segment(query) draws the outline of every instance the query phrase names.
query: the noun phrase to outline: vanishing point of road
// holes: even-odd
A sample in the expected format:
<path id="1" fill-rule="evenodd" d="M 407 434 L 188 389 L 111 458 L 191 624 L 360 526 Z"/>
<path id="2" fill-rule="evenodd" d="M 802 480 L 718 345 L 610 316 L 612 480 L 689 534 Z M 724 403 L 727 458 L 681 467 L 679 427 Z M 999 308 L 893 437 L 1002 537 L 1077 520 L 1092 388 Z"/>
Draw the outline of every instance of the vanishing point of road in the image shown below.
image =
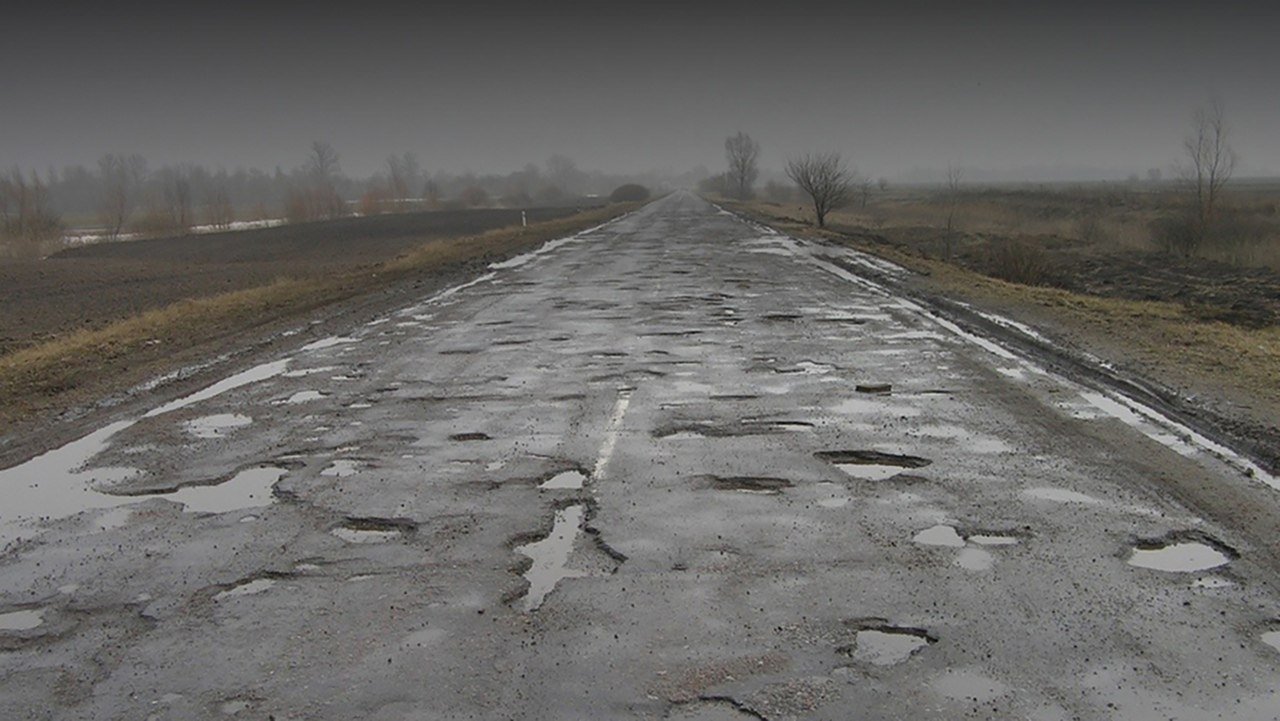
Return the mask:
<path id="1" fill-rule="evenodd" d="M 743 221 L 687 193 L 675 193 L 617 220 L 500 264 L 474 281 L 233 376 L 201 392 L 111 424 L 0 475 L 0 719 L 954 719 L 1267 719 L 1280 717 L 1280 607 L 1271 566 L 1255 555 L 1247 528 L 1209 518 L 1168 488 L 1263 484 L 1110 394 L 1058 377 L 857 274 L 858 267 L 905 272 L 845 249 L 793 239 Z"/>

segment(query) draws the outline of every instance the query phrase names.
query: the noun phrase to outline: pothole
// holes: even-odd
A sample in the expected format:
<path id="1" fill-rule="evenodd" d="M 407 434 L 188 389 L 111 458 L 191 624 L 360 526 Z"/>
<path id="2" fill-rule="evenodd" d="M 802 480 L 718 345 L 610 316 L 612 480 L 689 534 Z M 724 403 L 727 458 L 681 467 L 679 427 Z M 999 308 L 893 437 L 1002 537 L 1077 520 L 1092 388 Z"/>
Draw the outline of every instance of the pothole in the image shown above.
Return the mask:
<path id="1" fill-rule="evenodd" d="M 530 585 L 524 597 L 523 610 L 529 612 L 537 610 L 562 579 L 585 576 L 585 572 L 569 569 L 567 565 L 577 537 L 581 534 L 584 511 L 584 504 L 575 504 L 556 511 L 551 532 L 543 539 L 519 546 L 515 550 L 531 559 L 532 563 L 524 575 Z"/>
<path id="2" fill-rule="evenodd" d="M 860 393 L 882 395 L 887 395 L 892 393 L 892 385 L 888 383 L 865 383 L 855 385 L 855 391 Z"/>
<path id="3" fill-rule="evenodd" d="M 953 526 L 939 524 L 918 532 L 912 539 L 915 544 L 961 548 L 965 546 L 965 540 Z"/>
<path id="4" fill-rule="evenodd" d="M 183 504 L 186 510 L 195 513 L 221 513 L 240 509 L 265 506 L 273 502 L 273 487 L 288 471 L 282 467 L 265 466 L 242 470 L 226 482 L 214 485 L 187 486 L 164 496 L 168 499 Z"/>
<path id="5" fill-rule="evenodd" d="M 1127 559 L 1128 564 L 1137 567 L 1173 573 L 1195 572 L 1220 567 L 1239 557 L 1235 550 L 1205 534 L 1194 531 L 1173 532 L 1162 538 L 1139 541 Z"/>
<path id="6" fill-rule="evenodd" d="M 491 440 L 490 436 L 481 432 L 467 432 L 450 435 L 448 439 L 458 442 L 470 442 Z"/>
<path id="7" fill-rule="evenodd" d="M 206 439 L 214 439 L 223 437 L 230 434 L 234 430 L 252 424 L 252 419 L 248 416 L 232 413 L 210 415 L 188 421 L 183 425 L 186 431 L 197 438 Z"/>
<path id="8" fill-rule="evenodd" d="M 716 476 L 707 476 L 707 480 L 714 489 L 758 494 L 775 495 L 785 489 L 793 486 L 792 482 L 786 479 L 771 477 L 739 476 L 726 477 Z"/>
<path id="9" fill-rule="evenodd" d="M 34 629 L 40 626 L 44 623 L 43 615 L 44 609 L 27 609 L 22 610 L 0 613 L 0 631 L 26 631 Z"/>
<path id="10" fill-rule="evenodd" d="M 235 585 L 214 595 L 213 599 L 216 601 L 221 601 L 232 598 L 259 594 L 264 592 L 276 585 L 277 581 L 271 578 L 259 578 Z"/>
<path id="11" fill-rule="evenodd" d="M 275 403 L 278 405 L 287 405 L 298 404 L 315 401 L 325 398 L 328 395 L 320 391 L 312 390 L 305 390 L 297 392 L 286 398 Z"/>
<path id="12" fill-rule="evenodd" d="M 922 649 L 937 641 L 924 629 L 897 626 L 881 623 L 874 623 L 865 625 L 856 632 L 853 644 L 838 648 L 837 652 L 847 656 L 858 662 L 878 666 L 892 666 L 903 662 Z"/>
<path id="13" fill-rule="evenodd" d="M 365 544 L 384 543 L 394 541 L 415 530 L 416 524 L 406 519 L 360 518 L 348 518 L 339 526 L 331 530 L 331 534 L 349 543 Z"/>
<path id="14" fill-rule="evenodd" d="M 772 313 L 761 316 L 761 319 L 766 321 L 777 322 L 796 321 L 803 318 L 802 314 L 786 313 Z"/>
<path id="15" fill-rule="evenodd" d="M 538 488 L 546 490 L 579 490 L 583 488 L 588 476 L 580 470 L 576 469 L 572 469 L 559 472 L 539 484 Z"/>
<path id="16" fill-rule="evenodd" d="M 878 481 L 890 478 L 898 474 L 904 469 L 922 468 L 931 464 L 931 460 L 915 456 L 894 454 L 871 450 L 853 450 L 849 451 L 819 451 L 815 456 L 834 465 L 849 476 L 863 480 Z"/>
<path id="17" fill-rule="evenodd" d="M 345 477 L 353 475 L 359 471 L 362 465 L 362 462 L 352 459 L 335 459 L 325 468 L 320 473 L 321 476 L 335 477 Z"/>
<path id="18" fill-rule="evenodd" d="M 805 360 L 789 366 L 784 366 L 776 367 L 772 369 L 775 373 L 782 374 L 821 375 L 827 374 L 832 372 L 836 369 L 836 365 Z"/>

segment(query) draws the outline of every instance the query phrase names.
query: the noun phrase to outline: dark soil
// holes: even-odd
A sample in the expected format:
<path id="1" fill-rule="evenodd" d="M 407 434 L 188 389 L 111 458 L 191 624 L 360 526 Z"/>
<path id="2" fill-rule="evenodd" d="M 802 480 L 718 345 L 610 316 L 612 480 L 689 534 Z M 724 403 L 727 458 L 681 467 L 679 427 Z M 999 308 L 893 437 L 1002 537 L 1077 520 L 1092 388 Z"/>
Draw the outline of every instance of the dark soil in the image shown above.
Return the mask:
<path id="1" fill-rule="evenodd" d="M 5 353 L 76 330 L 102 327 L 114 321 L 182 300 L 259 286 L 283 277 L 302 278 L 322 276 L 384 261 L 431 240 L 465 236 L 520 223 L 520 209 L 483 209 L 477 210 L 433 211 L 334 220 L 232 232 L 97 244 L 68 249 L 41 260 L 9 260 L 0 265 L 0 353 Z M 572 207 L 526 210 L 530 223 L 564 217 L 576 212 Z"/>
<path id="2" fill-rule="evenodd" d="M 1042 253 L 1046 271 L 1042 284 L 1089 295 L 1134 300 L 1180 303 L 1198 317 L 1250 328 L 1261 328 L 1280 324 L 1280 272 L 1266 268 L 1244 268 L 1204 258 L 1187 259 L 1162 253 L 1110 249 L 1079 240 L 1048 235 L 1005 237 L 987 234 L 968 234 L 957 240 L 953 260 L 964 268 L 995 277 L 1001 277 L 990 252 L 993 242 L 1020 241 Z M 893 228 L 875 234 L 859 227 L 832 228 L 863 241 L 886 244 L 905 251 L 939 259 L 945 255 L 944 232 L 934 228 Z"/>

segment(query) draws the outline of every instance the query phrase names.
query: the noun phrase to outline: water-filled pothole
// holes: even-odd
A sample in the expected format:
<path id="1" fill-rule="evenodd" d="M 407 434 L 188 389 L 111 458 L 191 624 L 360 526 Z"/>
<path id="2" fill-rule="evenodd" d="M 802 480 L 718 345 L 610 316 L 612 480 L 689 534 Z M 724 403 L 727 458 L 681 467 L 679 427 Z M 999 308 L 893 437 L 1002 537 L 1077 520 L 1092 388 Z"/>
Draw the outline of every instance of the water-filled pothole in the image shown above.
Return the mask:
<path id="1" fill-rule="evenodd" d="M 815 456 L 834 465 L 849 476 L 863 480 L 877 481 L 887 479 L 896 475 L 906 468 L 920 468 L 930 465 L 933 461 L 920 457 L 887 453 L 871 450 L 852 450 L 848 451 L 819 451 Z"/>
<path id="2" fill-rule="evenodd" d="M 953 526 L 938 524 L 917 533 L 913 538 L 913 542 L 923 545 L 939 546 L 961 548 L 965 546 L 965 540 Z"/>
<path id="3" fill-rule="evenodd" d="M 531 559 L 532 563 L 524 575 L 530 584 L 524 598 L 523 609 L 527 612 L 536 611 L 562 579 L 585 576 L 585 572 L 569 569 L 567 565 L 576 540 L 581 532 L 585 507 L 581 504 L 575 504 L 556 511 L 551 532 L 543 539 L 519 546 L 515 550 Z"/>
<path id="4" fill-rule="evenodd" d="M 27 609 L 4 613 L 0 613 L 0 631 L 27 631 L 38 627 L 44 623 L 43 615 L 44 611 L 40 609 Z"/>
<path id="5" fill-rule="evenodd" d="M 1159 539 L 1142 540 L 1137 543 L 1127 560 L 1130 565 L 1159 571 L 1180 573 L 1201 571 L 1225 565 L 1240 556 L 1235 550 L 1200 531 L 1170 533 Z"/>
<path id="6" fill-rule="evenodd" d="M 406 519 L 360 518 L 347 518 L 341 525 L 331 530 L 331 534 L 345 541 L 352 543 L 366 544 L 391 542 L 400 538 L 416 529 L 416 524 Z"/>
<path id="7" fill-rule="evenodd" d="M 183 504 L 187 511 L 198 513 L 222 513 L 234 510 L 269 505 L 273 500 L 273 486 L 288 472 L 283 467 L 266 466 L 247 469 L 238 472 L 228 481 L 214 485 L 185 486 L 172 493 L 166 494 L 165 498 Z"/>
<path id="8" fill-rule="evenodd" d="M 194 419 L 185 423 L 184 428 L 193 436 L 203 439 L 214 439 L 223 437 L 230 434 L 234 430 L 251 424 L 252 420 L 249 416 L 232 413 L 227 414 L 215 414 Z"/>
<path id="9" fill-rule="evenodd" d="M 887 624 L 867 624 L 856 632 L 853 644 L 837 648 L 838 652 L 850 657 L 856 661 L 877 666 L 889 666 L 904 662 L 914 654 L 937 640 L 923 629 L 895 626 Z"/>
<path id="10" fill-rule="evenodd" d="M 288 405 L 305 403 L 325 398 L 327 394 L 323 392 L 314 390 L 299 391 L 284 399 L 276 402 L 277 405 L 282 404 Z"/>
<path id="11" fill-rule="evenodd" d="M 888 383 L 864 383 L 855 385 L 855 391 L 860 393 L 880 395 L 887 395 L 892 393 L 892 385 Z"/>
<path id="12" fill-rule="evenodd" d="M 580 470 L 576 469 L 571 469 L 559 472 L 539 484 L 538 488 L 548 490 L 578 490 L 583 488 L 588 476 Z"/>
<path id="13" fill-rule="evenodd" d="M 709 476 L 706 478 L 712 487 L 718 490 L 726 490 L 750 493 L 774 495 L 793 485 L 789 480 L 773 477 L 735 476 L 731 477 Z"/>

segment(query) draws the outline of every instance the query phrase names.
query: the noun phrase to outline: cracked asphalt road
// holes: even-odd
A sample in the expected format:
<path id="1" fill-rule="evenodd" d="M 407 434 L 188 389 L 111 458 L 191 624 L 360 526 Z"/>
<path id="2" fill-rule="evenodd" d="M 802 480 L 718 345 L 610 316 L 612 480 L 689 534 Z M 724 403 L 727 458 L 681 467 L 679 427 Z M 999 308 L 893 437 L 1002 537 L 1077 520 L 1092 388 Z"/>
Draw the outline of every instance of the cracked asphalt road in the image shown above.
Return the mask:
<path id="1" fill-rule="evenodd" d="M 1275 718 L 1280 716 L 1280 610 L 1269 567 L 1255 559 L 1247 532 L 1207 520 L 1167 491 L 1174 484 L 1258 484 L 1179 437 L 1116 411 L 1114 402 L 970 337 L 843 269 L 873 261 L 813 246 L 750 225 L 682 192 L 614 222 L 505 263 L 477 281 L 232 378 L 204 393 L 113 424 L 79 442 L 0 473 L 0 541 L 11 543 L 0 563 L 0 717 L 7 719 L 422 719 Z"/>

